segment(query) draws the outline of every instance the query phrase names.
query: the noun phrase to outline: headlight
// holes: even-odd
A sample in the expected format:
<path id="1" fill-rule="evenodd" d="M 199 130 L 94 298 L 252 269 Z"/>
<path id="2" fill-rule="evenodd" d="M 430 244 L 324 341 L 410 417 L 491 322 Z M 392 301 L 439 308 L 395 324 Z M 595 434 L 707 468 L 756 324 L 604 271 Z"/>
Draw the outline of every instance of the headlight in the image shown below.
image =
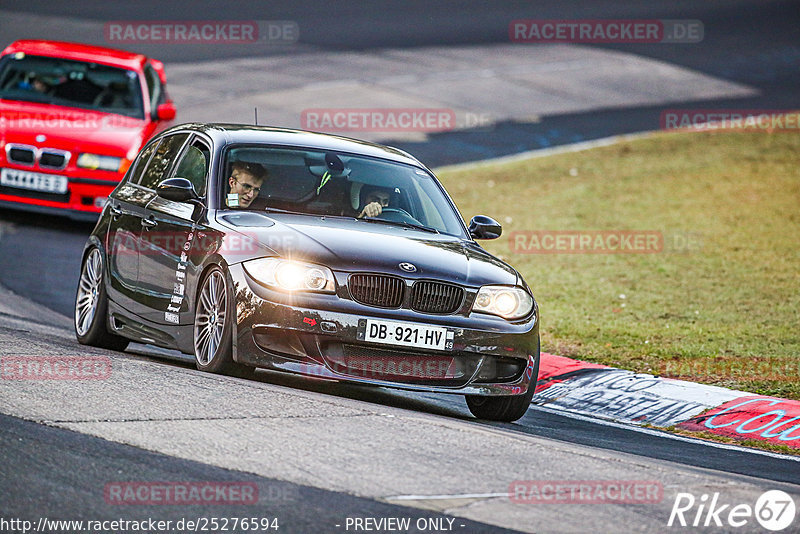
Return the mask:
<path id="1" fill-rule="evenodd" d="M 106 170 L 115 172 L 119 170 L 122 162 L 122 158 L 100 155 L 89 153 L 81 153 L 77 160 L 77 166 L 81 168 Z"/>
<path id="2" fill-rule="evenodd" d="M 331 293 L 335 293 L 335 284 L 333 274 L 327 267 L 278 258 L 262 258 L 245 262 L 244 266 L 249 275 L 258 281 L 268 286 L 288 291 L 309 291 Z"/>
<path id="3" fill-rule="evenodd" d="M 473 311 L 497 315 L 509 320 L 518 319 L 527 316 L 531 311 L 533 307 L 533 299 L 529 293 L 520 287 L 496 286 L 483 286 L 480 289 L 473 305 Z"/>

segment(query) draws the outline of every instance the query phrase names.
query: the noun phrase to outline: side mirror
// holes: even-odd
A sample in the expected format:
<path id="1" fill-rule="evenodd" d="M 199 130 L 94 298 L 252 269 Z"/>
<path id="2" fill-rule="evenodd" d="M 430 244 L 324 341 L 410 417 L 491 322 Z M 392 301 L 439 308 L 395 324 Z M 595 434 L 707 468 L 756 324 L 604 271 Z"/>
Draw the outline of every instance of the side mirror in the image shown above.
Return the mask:
<path id="1" fill-rule="evenodd" d="M 172 101 L 168 101 L 157 106 L 155 115 L 158 120 L 164 121 L 168 121 L 173 120 L 176 116 L 176 109 L 174 104 Z"/>
<path id="2" fill-rule="evenodd" d="M 498 222 L 488 216 L 480 215 L 476 215 L 471 220 L 469 226 L 469 233 L 472 238 L 477 239 L 497 239 L 502 233 L 502 227 Z"/>
<path id="3" fill-rule="evenodd" d="M 157 185 L 156 192 L 158 196 L 170 201 L 179 202 L 187 202 L 200 200 L 199 196 L 195 190 L 191 182 L 185 178 L 176 177 L 164 180 Z"/>

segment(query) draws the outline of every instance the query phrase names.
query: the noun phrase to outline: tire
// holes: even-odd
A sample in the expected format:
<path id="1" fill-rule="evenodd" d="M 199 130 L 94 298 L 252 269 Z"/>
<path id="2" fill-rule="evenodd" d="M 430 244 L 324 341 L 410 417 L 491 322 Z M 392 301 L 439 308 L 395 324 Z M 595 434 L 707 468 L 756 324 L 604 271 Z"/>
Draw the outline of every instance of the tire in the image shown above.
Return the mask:
<path id="1" fill-rule="evenodd" d="M 254 368 L 236 363 L 232 356 L 232 323 L 235 309 L 233 294 L 225 273 L 221 268 L 214 266 L 205 275 L 201 283 L 195 308 L 194 330 L 194 354 L 197 369 L 207 372 L 243 377 L 251 377 L 254 373 Z"/>
<path id="2" fill-rule="evenodd" d="M 94 247 L 89 250 L 83 263 L 75 300 L 74 319 L 73 323 L 78 343 L 118 351 L 123 351 L 129 343 L 128 339 L 109 332 L 106 324 L 108 309 L 108 301 L 103 278 L 103 259 L 99 249 Z"/>
<path id="3" fill-rule="evenodd" d="M 466 395 L 465 399 L 470 412 L 479 419 L 502 422 L 513 422 L 523 417 L 526 413 L 536 389 L 539 367 L 539 360 L 538 358 L 527 392 L 521 395 L 505 396 L 488 396 Z"/>

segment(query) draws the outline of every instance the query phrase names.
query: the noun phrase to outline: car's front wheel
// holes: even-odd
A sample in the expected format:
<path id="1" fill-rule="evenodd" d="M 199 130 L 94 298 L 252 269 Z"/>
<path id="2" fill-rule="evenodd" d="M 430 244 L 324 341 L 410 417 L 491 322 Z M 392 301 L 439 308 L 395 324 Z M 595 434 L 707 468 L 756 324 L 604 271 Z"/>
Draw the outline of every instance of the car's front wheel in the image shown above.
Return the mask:
<path id="1" fill-rule="evenodd" d="M 103 260 L 99 249 L 93 246 L 86 256 L 82 266 L 75 302 L 74 324 L 77 340 L 82 344 L 120 351 L 127 347 L 129 340 L 108 332 L 106 325 L 108 302 L 103 279 Z"/>
<path id="2" fill-rule="evenodd" d="M 218 267 L 214 266 L 206 274 L 203 279 L 195 308 L 194 333 L 194 353 L 197 368 L 203 371 L 241 376 L 249 376 L 253 374 L 254 369 L 234 362 L 232 354 L 232 323 L 235 319 L 233 296 L 224 272 Z"/>
<path id="3" fill-rule="evenodd" d="M 536 389 L 539 366 L 538 358 L 532 374 L 532 379 L 526 392 L 522 395 L 504 396 L 485 396 L 469 395 L 465 396 L 467 405 L 471 413 L 476 417 L 480 419 L 503 422 L 513 422 L 523 417 L 529 407 Z"/>

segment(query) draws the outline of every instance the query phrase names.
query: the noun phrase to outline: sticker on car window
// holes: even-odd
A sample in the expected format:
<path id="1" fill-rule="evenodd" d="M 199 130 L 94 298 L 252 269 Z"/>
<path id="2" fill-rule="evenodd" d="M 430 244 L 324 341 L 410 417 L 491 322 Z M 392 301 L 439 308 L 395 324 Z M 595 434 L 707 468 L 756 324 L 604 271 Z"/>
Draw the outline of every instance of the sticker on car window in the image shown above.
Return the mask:
<path id="1" fill-rule="evenodd" d="M 239 207 L 239 195 L 236 193 L 229 193 L 227 196 L 227 205 L 230 207 Z"/>

